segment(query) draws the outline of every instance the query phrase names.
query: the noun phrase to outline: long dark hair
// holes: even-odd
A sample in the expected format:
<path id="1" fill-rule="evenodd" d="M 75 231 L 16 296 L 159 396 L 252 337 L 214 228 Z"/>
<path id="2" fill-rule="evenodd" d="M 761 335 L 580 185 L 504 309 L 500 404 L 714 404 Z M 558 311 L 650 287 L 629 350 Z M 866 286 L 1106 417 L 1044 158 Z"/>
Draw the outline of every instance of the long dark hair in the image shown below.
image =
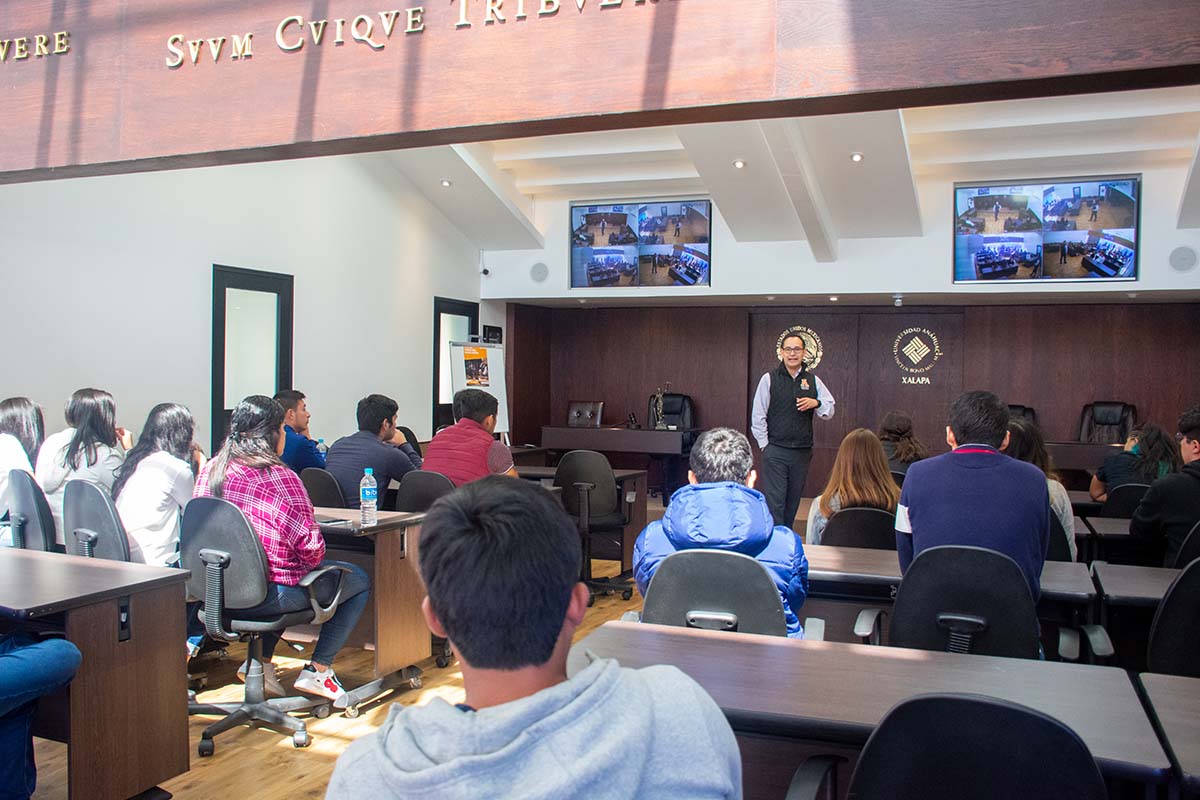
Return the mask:
<path id="1" fill-rule="evenodd" d="M 910 463 L 928 458 L 929 454 L 927 448 L 916 438 L 913 432 L 913 423 L 911 417 L 901 411 L 890 411 L 883 417 L 877 436 L 883 442 L 890 442 L 894 444 L 894 453 L 897 460 L 903 463 Z"/>
<path id="2" fill-rule="evenodd" d="M 137 443 L 128 453 L 123 464 L 118 470 L 111 497 L 116 499 L 129 479 L 135 472 L 140 462 L 155 452 L 164 451 L 192 465 L 191 448 L 195 425 L 193 417 L 187 408 L 179 404 L 163 403 L 155 406 L 150 411 Z"/>
<path id="3" fill-rule="evenodd" d="M 261 469 L 283 465 L 276 451 L 285 412 L 281 405 L 270 397 L 254 394 L 242 400 L 233 410 L 230 423 L 230 433 L 221 449 L 208 464 L 208 487 L 214 497 L 221 497 L 224 478 L 230 463 Z"/>
<path id="4" fill-rule="evenodd" d="M 0 432 L 12 435 L 19 441 L 29 460 L 31 466 L 36 465 L 37 456 L 45 437 L 44 415 L 41 408 L 26 397 L 15 397 L 0 401 Z"/>
<path id="5" fill-rule="evenodd" d="M 85 456 L 87 466 L 95 464 L 99 458 L 97 448 L 101 444 L 114 448 L 119 442 L 115 427 L 115 403 L 111 394 L 106 391 L 92 388 L 84 388 L 74 392 L 66 407 L 65 418 L 68 425 L 76 430 L 65 451 L 64 464 L 73 469 L 80 468 L 80 457 Z"/>
<path id="6" fill-rule="evenodd" d="M 1146 483 L 1150 483 L 1170 473 L 1181 470 L 1182 463 L 1177 443 L 1160 428 L 1153 424 L 1146 424 L 1133 436 L 1138 440 L 1132 451 L 1136 457 L 1133 470 L 1143 478 Z"/>
<path id="7" fill-rule="evenodd" d="M 1039 468 L 1048 479 L 1059 480 L 1039 427 L 1035 424 L 1021 419 L 1010 419 L 1008 426 L 1010 436 L 1008 445 L 1004 452 L 1015 459 L 1031 463 Z"/>

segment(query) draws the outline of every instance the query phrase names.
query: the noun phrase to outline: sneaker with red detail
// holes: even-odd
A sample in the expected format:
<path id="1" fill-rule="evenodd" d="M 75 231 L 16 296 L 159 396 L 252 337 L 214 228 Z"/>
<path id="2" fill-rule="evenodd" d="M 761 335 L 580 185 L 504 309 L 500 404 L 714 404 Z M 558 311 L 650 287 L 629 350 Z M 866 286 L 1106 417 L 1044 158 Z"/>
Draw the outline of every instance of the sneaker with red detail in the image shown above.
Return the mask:
<path id="1" fill-rule="evenodd" d="M 297 691 L 326 698 L 337 704 L 347 694 L 331 667 L 323 672 L 318 672 L 311 664 L 307 664 L 296 677 L 293 686 Z"/>

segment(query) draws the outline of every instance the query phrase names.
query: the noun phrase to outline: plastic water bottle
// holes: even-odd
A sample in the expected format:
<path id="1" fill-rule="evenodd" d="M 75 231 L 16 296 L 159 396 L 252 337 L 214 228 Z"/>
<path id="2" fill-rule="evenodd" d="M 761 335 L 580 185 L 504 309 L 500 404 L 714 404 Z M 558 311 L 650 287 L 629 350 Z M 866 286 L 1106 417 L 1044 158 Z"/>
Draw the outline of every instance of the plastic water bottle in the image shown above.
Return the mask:
<path id="1" fill-rule="evenodd" d="M 323 454 L 328 454 L 328 447 L 325 443 L 325 441 L 322 437 L 317 440 L 316 447 L 317 451 Z"/>
<path id="2" fill-rule="evenodd" d="M 360 500 L 361 522 L 362 528 L 377 525 L 377 483 L 373 475 L 373 469 L 368 467 L 364 471 L 364 476 L 360 482 Z"/>

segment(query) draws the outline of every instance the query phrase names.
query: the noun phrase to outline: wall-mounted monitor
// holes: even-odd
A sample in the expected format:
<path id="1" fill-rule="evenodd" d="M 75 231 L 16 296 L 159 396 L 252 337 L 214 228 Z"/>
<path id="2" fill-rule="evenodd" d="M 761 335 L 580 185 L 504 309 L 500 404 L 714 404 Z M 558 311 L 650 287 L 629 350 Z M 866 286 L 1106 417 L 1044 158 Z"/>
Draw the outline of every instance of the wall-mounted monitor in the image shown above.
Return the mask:
<path id="1" fill-rule="evenodd" d="M 1137 280 L 1141 185 L 1141 175 L 1127 175 L 1018 181 L 1009 183 L 955 183 L 954 283 L 1005 281 L 1071 282 L 1088 281 L 1128 281 Z"/>
<path id="2" fill-rule="evenodd" d="M 664 286 L 710 286 L 712 209 L 710 200 L 666 200 L 618 204 L 572 204 L 570 208 L 571 234 L 571 288 L 643 287 Z"/>

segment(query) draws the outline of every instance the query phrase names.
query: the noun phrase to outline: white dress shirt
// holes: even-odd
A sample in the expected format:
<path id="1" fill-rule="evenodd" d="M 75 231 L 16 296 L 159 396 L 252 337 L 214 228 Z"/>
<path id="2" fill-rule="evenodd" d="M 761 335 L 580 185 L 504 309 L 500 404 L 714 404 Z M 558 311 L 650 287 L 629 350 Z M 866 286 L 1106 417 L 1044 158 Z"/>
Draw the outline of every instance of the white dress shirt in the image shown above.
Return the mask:
<path id="1" fill-rule="evenodd" d="M 126 480 L 116 501 L 116 506 L 128 536 L 131 556 L 131 561 L 159 566 L 170 566 L 177 562 L 182 510 L 193 494 L 195 479 L 188 463 L 162 450 L 151 454 L 139 462 L 133 474 Z"/>

